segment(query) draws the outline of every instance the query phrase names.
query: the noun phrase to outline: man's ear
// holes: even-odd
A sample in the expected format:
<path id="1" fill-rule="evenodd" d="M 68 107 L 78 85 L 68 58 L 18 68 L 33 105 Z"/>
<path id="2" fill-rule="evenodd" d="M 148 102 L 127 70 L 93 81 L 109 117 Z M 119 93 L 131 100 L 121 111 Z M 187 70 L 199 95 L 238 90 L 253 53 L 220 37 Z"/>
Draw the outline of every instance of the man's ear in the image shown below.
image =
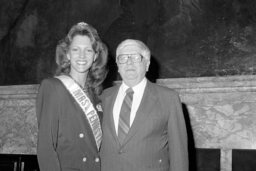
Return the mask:
<path id="1" fill-rule="evenodd" d="M 146 71 L 148 71 L 149 70 L 150 62 L 151 61 L 147 61 L 146 67 Z"/>

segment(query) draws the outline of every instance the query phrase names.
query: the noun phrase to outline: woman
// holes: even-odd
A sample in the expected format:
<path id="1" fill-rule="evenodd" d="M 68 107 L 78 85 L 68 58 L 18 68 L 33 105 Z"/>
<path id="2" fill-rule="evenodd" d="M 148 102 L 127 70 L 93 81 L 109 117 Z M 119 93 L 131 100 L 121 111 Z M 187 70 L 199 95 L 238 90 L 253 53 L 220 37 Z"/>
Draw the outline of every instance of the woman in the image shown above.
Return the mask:
<path id="1" fill-rule="evenodd" d="M 58 44 L 56 51 L 56 60 L 58 67 L 55 77 L 43 80 L 40 86 L 36 105 L 37 109 L 38 129 L 39 127 L 37 152 L 38 160 L 41 171 L 69 171 L 73 170 L 90 171 L 100 171 L 100 160 L 98 152 L 100 145 L 102 132 L 100 124 L 100 120 L 102 113 L 99 98 L 102 88 L 102 83 L 106 77 L 107 49 L 99 37 L 97 31 L 91 26 L 85 23 L 78 23 L 71 28 L 65 39 Z"/>

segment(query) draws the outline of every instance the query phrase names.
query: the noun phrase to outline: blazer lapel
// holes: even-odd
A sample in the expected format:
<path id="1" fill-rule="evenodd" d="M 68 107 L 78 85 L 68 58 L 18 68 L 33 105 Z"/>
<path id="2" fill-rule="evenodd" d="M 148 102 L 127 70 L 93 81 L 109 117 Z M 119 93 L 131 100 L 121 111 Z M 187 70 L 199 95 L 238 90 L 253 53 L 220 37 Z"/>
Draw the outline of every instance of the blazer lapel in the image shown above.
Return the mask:
<path id="1" fill-rule="evenodd" d="M 90 126 L 89 122 L 84 113 L 82 109 L 76 101 L 69 92 L 70 97 L 77 108 L 80 112 L 74 112 L 76 117 L 77 117 L 77 120 L 81 128 L 86 135 L 85 136 L 87 137 L 87 135 L 91 137 L 91 138 L 86 138 L 84 139 L 88 145 L 88 146 L 92 146 L 95 147 L 90 149 L 94 152 L 98 152 L 93 150 L 93 149 L 97 149 L 97 147 L 94 137 L 93 133 Z M 86 124 L 83 123 L 86 122 Z"/>
<path id="2" fill-rule="evenodd" d="M 62 82 L 61 82 L 68 94 L 71 100 L 76 107 L 80 112 L 74 112 L 74 116 L 76 116 L 78 122 L 81 128 L 81 133 L 82 131 L 85 135 L 83 135 L 87 137 L 87 135 L 90 136 L 92 138 L 85 138 L 85 143 L 87 143 L 89 147 L 93 147 L 95 148 L 90 148 L 93 153 L 98 152 L 97 150 L 95 151 L 94 149 L 97 149 L 96 141 L 95 141 L 93 133 L 89 122 L 87 118 L 86 117 L 84 112 L 80 106 L 74 98 L 69 91 L 64 85 Z M 93 106 L 95 107 L 93 103 L 93 101 L 91 101 Z M 85 123 L 86 121 L 86 125 Z"/>
<path id="3" fill-rule="evenodd" d="M 89 123 L 87 119 L 84 117 L 80 118 L 78 119 L 80 120 L 78 120 L 80 124 L 83 128 L 84 131 L 85 129 L 85 133 L 92 138 L 87 138 L 83 139 L 87 142 L 85 143 L 91 144 L 89 145 L 95 147 L 91 149 L 97 149 L 97 147 L 95 139 Z M 85 122 L 84 121 L 88 123 L 85 125 L 81 122 Z M 84 113 L 83 114 L 84 116 Z"/>
<path id="4" fill-rule="evenodd" d="M 124 146 L 135 134 L 135 133 L 139 131 L 139 130 L 150 116 L 152 113 L 152 109 L 154 106 L 156 100 L 155 91 L 152 83 L 148 81 L 147 82 L 147 83 L 142 100 L 140 105 L 137 111 L 135 118 L 126 138 L 124 139 L 124 143 L 121 145 Z"/>

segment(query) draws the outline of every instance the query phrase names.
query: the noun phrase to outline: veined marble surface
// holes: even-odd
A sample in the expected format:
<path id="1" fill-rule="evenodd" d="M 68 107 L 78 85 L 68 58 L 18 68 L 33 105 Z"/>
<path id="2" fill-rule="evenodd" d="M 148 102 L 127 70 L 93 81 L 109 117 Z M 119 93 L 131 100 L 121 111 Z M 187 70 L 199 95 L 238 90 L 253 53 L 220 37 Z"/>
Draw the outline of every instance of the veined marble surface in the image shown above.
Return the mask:
<path id="1" fill-rule="evenodd" d="M 232 149 L 256 149 L 256 75 L 250 75 L 248 76 L 212 77 L 181 78 L 175 79 L 161 79 L 157 80 L 158 84 L 174 89 L 180 94 L 181 100 L 187 108 L 196 148 L 221 148 L 221 171 L 231 171 L 232 153 Z M 37 130 L 37 124 L 35 110 L 35 100 L 37 93 L 38 85 L 24 85 L 20 86 L 0 86 L 0 153 L 15 153 L 36 154 Z"/>
<path id="2" fill-rule="evenodd" d="M 231 171 L 232 157 L 232 149 L 256 149 L 256 76 L 232 76 L 230 77 L 208 77 L 176 79 L 158 80 L 158 83 L 174 89 L 179 92 L 182 101 L 187 107 L 196 147 L 205 148 L 221 148 L 221 171 Z"/>
<path id="3" fill-rule="evenodd" d="M 213 77 L 191 78 L 178 79 L 158 80 L 158 83 L 174 89 L 179 92 L 182 102 L 187 106 L 195 140 L 196 147 L 205 148 L 235 148 L 256 149 L 256 76 L 233 76 L 231 77 Z"/>
<path id="4" fill-rule="evenodd" d="M 37 122 L 35 112 L 35 100 L 37 92 L 38 85 L 24 85 L 20 86 L 1 86 L 0 89 L 0 153 L 23 154 L 36 154 L 37 134 Z"/>

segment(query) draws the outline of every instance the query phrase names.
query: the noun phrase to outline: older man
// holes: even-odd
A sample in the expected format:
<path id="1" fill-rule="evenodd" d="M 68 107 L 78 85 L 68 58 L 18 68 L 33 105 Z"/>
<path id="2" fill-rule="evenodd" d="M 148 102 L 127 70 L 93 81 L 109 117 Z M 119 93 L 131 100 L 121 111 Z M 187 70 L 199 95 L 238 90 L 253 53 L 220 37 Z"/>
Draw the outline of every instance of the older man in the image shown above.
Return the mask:
<path id="1" fill-rule="evenodd" d="M 118 85 L 105 90 L 102 96 L 103 113 L 103 123 L 102 127 L 103 133 L 103 139 L 101 149 L 101 165 L 102 171 L 188 171 L 188 162 L 187 135 L 185 123 L 180 100 L 178 94 L 174 91 L 168 88 L 157 85 L 147 80 L 145 76 L 150 64 L 150 50 L 144 43 L 138 40 L 127 39 L 119 44 L 116 51 L 116 62 L 118 66 L 118 71 L 122 78 L 122 84 Z"/>

